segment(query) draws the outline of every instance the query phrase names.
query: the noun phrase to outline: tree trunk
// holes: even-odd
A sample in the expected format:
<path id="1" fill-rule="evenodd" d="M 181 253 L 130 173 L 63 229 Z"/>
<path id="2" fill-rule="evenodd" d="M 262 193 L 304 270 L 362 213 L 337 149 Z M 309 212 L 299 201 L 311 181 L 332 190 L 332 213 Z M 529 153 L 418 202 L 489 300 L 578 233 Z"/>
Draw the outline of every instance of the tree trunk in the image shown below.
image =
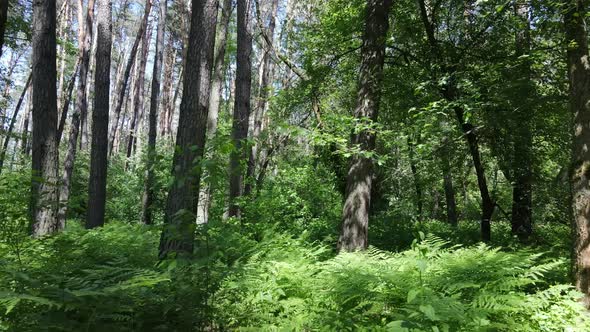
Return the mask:
<path id="1" fill-rule="evenodd" d="M 2 172 L 4 163 L 9 144 L 10 139 L 14 130 L 14 127 L 16 123 L 17 118 L 25 96 L 28 90 L 29 90 L 29 86 L 31 82 L 32 74 L 30 74 L 28 78 L 21 94 L 17 103 L 9 125 L 3 145 L 3 147 L 0 153 L 0 175 Z"/>
<path id="2" fill-rule="evenodd" d="M 270 44 L 266 46 L 263 51 L 263 56 L 261 60 L 261 72 L 259 82 L 259 92 L 255 110 L 254 111 L 254 119 L 252 133 L 252 138 L 255 144 L 250 148 L 246 174 L 246 182 L 244 192 L 245 195 L 250 195 L 253 186 L 254 176 L 259 157 L 259 152 L 260 144 L 256 141 L 260 136 L 263 126 L 263 122 L 268 104 L 269 91 L 272 68 L 272 54 L 275 26 L 275 17 L 277 16 L 278 4 L 278 0 L 271 0 L 271 9 L 263 19 L 264 22 L 269 22 L 268 27 L 264 27 L 261 23 L 260 28 L 266 36 L 265 42 Z"/>
<path id="3" fill-rule="evenodd" d="M 148 144 L 147 150 L 146 173 L 142 203 L 142 222 L 145 224 L 153 224 L 152 209 L 155 193 L 153 188 L 155 180 L 154 167 L 155 162 L 157 131 L 158 109 L 160 93 L 160 81 L 162 74 L 163 50 L 165 34 L 167 6 L 167 0 L 160 0 L 159 7 L 159 14 L 156 41 L 154 61 L 152 77 L 150 106 L 149 115 L 149 121 Z"/>
<path id="4" fill-rule="evenodd" d="M 380 100 L 380 93 L 385 53 L 386 37 L 389 26 L 388 18 L 392 0 L 368 0 L 366 5 L 365 26 L 361 51 L 361 65 L 359 73 L 357 104 L 354 114 L 357 119 L 375 121 L 377 120 Z M 351 158 L 346 187 L 342 221 L 342 228 L 337 246 L 340 251 L 366 250 L 368 243 L 368 229 L 371 192 L 373 173 L 373 164 L 372 159 L 360 155 L 356 155 Z M 351 136 L 351 143 L 360 147 L 361 151 L 372 151 L 375 146 L 375 133 L 364 130 Z"/>
<path id="5" fill-rule="evenodd" d="M 57 99 L 56 36 L 56 1 L 41 0 L 33 2 L 33 36 L 32 75 L 33 99 L 33 146 L 32 169 L 33 177 L 31 190 L 32 236 L 39 237 L 61 230 L 57 221 L 57 200 L 58 196 L 57 175 L 58 164 L 57 129 Z"/>
<path id="6" fill-rule="evenodd" d="M 414 180 L 414 185 L 416 197 L 416 202 L 415 207 L 416 205 L 417 220 L 421 222 L 423 215 L 423 195 L 421 182 L 416 161 L 415 153 L 414 148 L 414 143 L 409 137 L 406 144 L 408 144 L 409 160 L 411 172 Z M 419 144 L 419 138 L 418 141 Z"/>
<path id="7" fill-rule="evenodd" d="M 224 73 L 225 53 L 228 35 L 228 28 L 232 11 L 232 0 L 224 0 L 223 7 L 221 10 L 221 21 L 219 25 L 218 36 L 215 53 L 215 61 L 209 101 L 209 110 L 207 126 L 207 137 L 209 141 L 216 136 L 218 120 L 222 91 L 222 85 L 224 77 Z M 199 192 L 199 201 L 197 215 L 197 224 L 204 224 L 208 223 L 209 211 L 211 200 L 211 183 L 205 181 Z"/>
<path id="8" fill-rule="evenodd" d="M 232 128 L 232 137 L 234 148 L 230 156 L 229 215 L 231 217 L 240 217 L 241 212 L 238 203 L 238 199 L 243 195 L 243 179 L 244 179 L 242 163 L 247 160 L 247 153 L 244 144 L 248 134 L 249 117 L 251 106 L 250 102 L 251 94 L 251 63 L 252 43 L 251 8 L 252 0 L 237 0 L 237 45 L 236 68 L 236 91 L 234 105 L 234 110 Z"/>
<path id="9" fill-rule="evenodd" d="M 90 51 L 92 35 L 94 8 L 94 0 L 89 0 L 87 9 L 85 15 L 83 0 L 78 0 L 78 43 L 80 47 L 78 58 L 79 66 L 79 80 L 76 95 L 77 102 L 72 117 L 64 166 L 64 171 L 61 178 L 60 202 L 58 217 L 60 224 L 65 224 L 70 193 L 71 182 L 77 151 L 78 138 L 81 128 L 81 114 L 87 111 L 87 99 L 86 92 L 88 72 L 90 64 Z M 65 112 L 62 116 L 63 123 L 65 123 Z M 63 130 L 63 127 L 59 127 Z"/>
<path id="10" fill-rule="evenodd" d="M 27 106 L 26 115 L 23 121 L 22 134 L 21 150 L 23 155 L 28 156 L 30 155 L 31 146 L 29 138 L 30 129 L 30 119 L 32 112 L 32 88 L 33 87 L 29 86 Z"/>
<path id="11" fill-rule="evenodd" d="M 171 95 L 171 91 L 173 78 L 174 68 L 176 62 L 177 50 L 173 46 L 173 39 L 174 38 L 170 37 L 166 49 L 165 55 L 164 69 L 162 86 L 161 107 L 164 113 L 162 115 L 160 119 L 160 134 L 162 138 L 169 134 L 167 131 L 168 115 L 170 113 Z"/>
<path id="12" fill-rule="evenodd" d="M 165 258 L 169 253 L 184 254 L 192 254 L 194 237 L 194 221 L 196 217 L 200 179 L 200 170 L 198 166 L 203 155 L 205 143 L 212 67 L 217 16 L 217 0 L 192 1 L 192 9 L 190 29 L 185 67 L 185 78 L 183 84 L 183 94 L 180 107 L 179 124 L 172 170 L 174 178 L 174 182 L 169 190 L 164 220 L 165 224 L 160 241 L 160 257 Z"/>
<path id="13" fill-rule="evenodd" d="M 573 274 L 577 290 L 585 294 L 587 305 L 590 292 L 590 151 L 586 148 L 590 140 L 590 68 L 586 25 L 584 19 L 586 15 L 585 0 L 571 0 L 566 2 L 566 11 L 564 17 L 567 51 L 567 60 L 570 85 L 569 94 L 571 111 L 573 115 L 573 141 L 571 182 L 573 199 L 572 203 L 574 220 L 573 225 L 574 236 L 573 265 Z"/>
<path id="14" fill-rule="evenodd" d="M 69 108 L 71 101 L 71 97 L 72 93 L 78 73 L 79 69 L 79 60 L 76 64 L 74 71 L 68 83 L 67 92 L 65 92 L 63 106 L 62 104 L 62 109 L 57 132 L 57 143 L 59 147 L 61 141 L 66 121 Z"/>
<path id="15" fill-rule="evenodd" d="M 2 50 L 4 42 L 4 38 L 6 25 L 8 13 L 8 0 L 5 0 L 0 3 L 0 58 L 2 55 Z"/>
<path id="16" fill-rule="evenodd" d="M 530 60 L 521 57 L 530 53 L 530 36 L 529 5 L 522 0 L 515 2 L 515 13 L 524 27 L 516 32 L 516 56 L 520 62 L 515 70 L 518 93 L 516 102 L 518 106 L 514 111 L 515 135 L 514 134 L 513 183 L 512 222 L 512 234 L 516 235 L 523 241 L 527 239 L 532 232 L 532 183 L 533 179 L 532 168 L 532 148 L 533 140 L 531 131 L 533 110 L 531 106 L 531 97 L 534 90 L 531 80 Z"/>
<path id="17" fill-rule="evenodd" d="M 147 59 L 149 52 L 149 42 L 151 38 L 151 27 L 147 29 L 142 41 L 142 48 L 141 57 L 138 66 L 138 70 L 133 95 L 134 100 L 133 103 L 133 116 L 130 125 L 129 135 L 127 144 L 126 159 L 127 157 L 125 169 L 128 169 L 129 164 L 137 134 L 136 132 L 143 112 L 143 98 L 145 82 L 145 74 Z"/>
<path id="18" fill-rule="evenodd" d="M 457 225 L 456 201 L 451 169 L 449 158 L 449 154 L 451 150 L 448 145 L 450 144 L 450 140 L 445 136 L 442 143 L 443 145 L 441 149 L 440 158 L 442 166 L 443 176 L 443 185 L 445 193 L 445 197 L 447 214 L 447 220 L 450 225 L 455 226 Z"/>
<path id="19" fill-rule="evenodd" d="M 151 0 L 148 0 L 146 3 L 143 17 L 131 50 L 120 85 L 117 89 L 118 95 L 116 101 L 114 113 L 115 120 L 112 125 L 109 137 L 109 155 L 112 155 L 114 145 L 115 137 L 118 127 L 122 107 L 124 102 L 125 94 L 128 82 L 140 42 L 146 30 L 150 11 L 152 5 Z"/>
<path id="20" fill-rule="evenodd" d="M 89 197 L 87 213 L 86 228 L 92 228 L 102 226 L 104 222 L 106 199 L 107 162 L 108 154 L 106 141 L 108 137 L 109 107 L 111 50 L 112 42 L 112 5 L 111 0 L 97 0 L 97 38 L 96 61 L 94 87 L 94 106 L 92 116 L 92 129 L 91 158 L 89 184 Z"/>

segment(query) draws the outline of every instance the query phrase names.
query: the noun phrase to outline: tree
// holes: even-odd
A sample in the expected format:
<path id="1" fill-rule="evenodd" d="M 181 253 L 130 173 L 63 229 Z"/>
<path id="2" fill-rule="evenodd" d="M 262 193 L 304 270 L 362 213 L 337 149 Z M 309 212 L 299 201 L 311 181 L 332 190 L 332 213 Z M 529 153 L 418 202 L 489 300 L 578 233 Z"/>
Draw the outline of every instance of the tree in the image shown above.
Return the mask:
<path id="1" fill-rule="evenodd" d="M 251 107 L 251 64 L 252 42 L 251 9 L 252 0 L 237 0 L 237 45 L 236 68 L 236 85 L 232 129 L 233 150 L 230 157 L 229 204 L 229 217 L 240 217 L 241 212 L 238 203 L 238 199 L 242 196 L 244 188 L 244 179 L 242 163 L 246 161 L 247 155 L 244 143 L 248 134 L 249 118 Z"/>
<path id="2" fill-rule="evenodd" d="M 72 116 L 70 130 L 68 140 L 66 157 L 64 163 L 64 171 L 61 178 L 60 205 L 58 217 L 61 223 L 65 223 L 70 192 L 71 181 L 77 152 L 77 146 L 81 123 L 81 114 L 87 113 L 88 103 L 86 94 L 88 73 L 90 65 L 90 52 L 92 37 L 92 33 L 94 9 L 95 0 L 88 0 L 87 9 L 85 14 L 83 0 L 78 0 L 78 43 L 80 46 L 78 58 L 79 58 L 79 76 L 78 85 L 76 93 L 76 105 Z M 65 113 L 62 117 L 63 122 L 65 122 Z"/>
<path id="3" fill-rule="evenodd" d="M 586 304 L 588 304 L 590 292 L 590 150 L 586 147 L 590 139 L 590 70 L 588 44 L 588 36 L 584 19 L 586 15 L 586 2 L 582 0 L 565 1 L 566 9 L 564 16 L 565 33 L 567 49 L 567 61 L 570 85 L 569 92 L 570 107 L 573 117 L 573 139 L 571 185 L 572 195 L 574 243 L 573 262 L 573 273 L 575 280 L 575 285 L 578 290 L 586 295 Z"/>
<path id="4" fill-rule="evenodd" d="M 221 10 L 221 22 L 219 23 L 218 34 L 215 51 L 213 75 L 211 85 L 211 89 L 209 101 L 209 110 L 207 128 L 207 139 L 210 140 L 216 136 L 222 91 L 222 85 L 224 78 L 224 68 L 226 47 L 229 29 L 228 28 L 233 8 L 232 4 L 232 0 L 224 0 Z M 199 192 L 199 199 L 197 215 L 197 224 L 207 224 L 209 215 L 209 209 L 211 202 L 211 187 L 210 183 L 205 182 Z"/>
<path id="5" fill-rule="evenodd" d="M 57 92 L 56 43 L 56 1 L 43 0 L 33 2 L 33 37 L 32 74 L 33 108 L 33 139 L 32 168 L 33 176 L 31 192 L 32 236 L 43 236 L 55 232 L 62 228 L 57 222 L 57 199 L 58 194 L 57 177 L 58 161 L 57 130 Z"/>
<path id="6" fill-rule="evenodd" d="M 14 111 L 7 131 L 6 132 L 6 136 L 3 145 L 2 150 L 0 150 L 0 174 L 2 172 L 6 155 L 9 145 L 10 139 L 13 134 L 14 129 L 19 112 L 30 85 L 32 77 L 31 73 L 27 79 L 27 80 L 19 98 Z"/>
<path id="7" fill-rule="evenodd" d="M 207 0 L 205 1 L 193 1 L 192 6 L 191 21 L 187 52 L 184 68 L 185 72 L 183 86 L 183 94 L 180 106 L 179 122 L 172 170 L 174 181 L 168 192 L 164 221 L 166 225 L 162 232 L 160 243 L 160 257 L 165 258 L 169 253 L 184 254 L 192 254 L 194 237 L 194 228 L 198 202 L 198 196 L 201 173 L 199 163 L 204 151 L 209 103 L 211 72 L 213 61 L 214 44 L 217 16 L 217 0 Z"/>
<path id="8" fill-rule="evenodd" d="M 167 0 L 160 0 L 159 5 L 159 12 L 153 70 L 152 77 L 151 94 L 149 116 L 148 145 L 147 149 L 146 172 L 142 202 L 142 222 L 145 224 L 152 224 L 153 220 L 152 213 L 152 207 L 155 195 L 153 186 L 155 177 L 153 166 L 155 162 L 157 131 L 158 109 L 160 94 L 160 82 L 162 74 L 163 55 L 167 7 Z"/>
<path id="9" fill-rule="evenodd" d="M 359 75 L 357 101 L 353 116 L 362 121 L 376 122 L 379 108 L 385 53 L 386 38 L 389 26 L 389 14 L 392 4 L 392 0 L 368 0 L 366 5 L 365 26 L 361 51 L 361 64 Z M 346 183 L 345 199 L 342 218 L 342 228 L 338 242 L 338 249 L 342 251 L 352 251 L 366 249 L 368 244 L 368 228 L 372 181 L 374 171 L 372 159 L 365 155 L 359 154 L 351 157 Z M 351 135 L 351 143 L 359 147 L 363 153 L 374 151 L 376 135 L 372 132 L 366 129 Z"/>
<path id="10" fill-rule="evenodd" d="M 2 50 L 4 42 L 4 38 L 8 13 L 8 0 L 5 0 L 0 3 L 0 58 L 2 55 Z"/>
<path id="11" fill-rule="evenodd" d="M 112 5 L 111 0 L 97 0 L 97 17 L 96 60 L 94 87 L 94 106 L 92 116 L 91 165 L 90 163 L 89 197 L 86 224 L 86 228 L 92 228 L 104 225 L 106 198 L 106 189 L 108 154 L 107 146 L 109 115 L 110 75 L 112 35 Z"/>
<path id="12" fill-rule="evenodd" d="M 109 143 L 109 155 L 112 154 L 122 108 L 124 103 L 127 86 L 131 72 L 139 47 L 141 41 L 147 28 L 149 16 L 152 4 L 152 0 L 148 0 L 145 5 L 144 12 L 140 26 L 138 30 L 127 61 L 124 72 L 116 91 L 118 93 L 115 106 L 114 113 L 115 118 L 110 131 L 108 145 Z"/>

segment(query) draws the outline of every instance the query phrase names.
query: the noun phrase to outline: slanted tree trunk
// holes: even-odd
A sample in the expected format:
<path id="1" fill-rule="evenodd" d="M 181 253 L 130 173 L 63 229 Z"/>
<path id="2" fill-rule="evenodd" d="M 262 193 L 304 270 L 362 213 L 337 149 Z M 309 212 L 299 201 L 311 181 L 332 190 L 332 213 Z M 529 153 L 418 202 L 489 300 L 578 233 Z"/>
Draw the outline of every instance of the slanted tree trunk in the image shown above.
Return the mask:
<path id="1" fill-rule="evenodd" d="M 148 146 L 147 147 L 146 173 L 142 203 L 142 222 L 145 224 L 153 224 L 153 215 L 152 210 L 155 193 L 153 188 L 155 180 L 154 167 L 155 162 L 157 131 L 158 109 L 160 93 L 160 81 L 162 74 L 163 50 L 165 34 L 167 6 L 167 0 L 160 0 L 159 7 L 159 12 L 153 70 L 152 77 L 149 117 Z"/>
<path id="2" fill-rule="evenodd" d="M 132 47 L 130 53 L 120 85 L 117 89 L 118 95 L 116 101 L 114 113 L 114 120 L 109 137 L 109 155 L 112 155 L 116 133 L 117 133 L 121 112 L 129 79 L 139 46 L 140 41 L 141 41 L 147 27 L 150 10 L 152 5 L 151 0 L 148 0 L 146 3 L 142 20 Z"/>
<path id="3" fill-rule="evenodd" d="M 392 4 L 392 0 L 367 0 L 365 19 L 365 30 L 363 36 L 363 44 L 361 50 L 361 64 L 359 75 L 357 102 L 354 114 L 357 119 L 373 121 L 377 120 L 380 101 L 380 94 L 385 54 L 386 37 L 389 26 L 389 14 Z M 372 181 L 374 172 L 372 159 L 361 155 L 351 157 L 346 186 L 342 220 L 342 228 L 337 246 L 340 251 L 366 250 L 368 243 L 368 229 Z M 351 144 L 358 146 L 363 151 L 372 151 L 375 147 L 375 134 L 366 130 L 351 135 Z"/>
<path id="4" fill-rule="evenodd" d="M 92 37 L 94 6 L 94 0 L 89 0 L 87 6 L 87 10 L 84 12 L 83 0 L 78 0 L 78 7 L 77 11 L 78 21 L 78 43 L 80 47 L 78 58 L 79 66 L 79 79 L 76 94 L 76 105 L 72 116 L 66 155 L 64 163 L 64 171 L 61 178 L 60 201 L 58 216 L 59 224 L 65 224 L 70 193 L 71 182 L 77 151 L 78 138 L 81 128 L 81 114 L 87 112 L 87 80 L 90 63 L 90 52 Z M 65 123 L 65 112 L 62 116 L 63 123 Z M 63 130 L 62 126 L 59 127 Z"/>
<path id="5" fill-rule="evenodd" d="M 22 91 L 11 118 L 2 149 L 0 152 L 0 175 L 2 172 L 4 163 L 9 144 L 19 112 L 26 94 L 29 89 L 29 86 L 31 82 L 32 74 L 30 74 Z"/>
<path id="6" fill-rule="evenodd" d="M 224 74 L 225 53 L 228 35 L 228 28 L 232 10 L 232 0 L 224 0 L 221 12 L 221 21 L 219 25 L 218 36 L 215 52 L 214 68 L 209 101 L 209 110 L 207 126 L 207 137 L 209 141 L 216 136 L 218 120 Z M 197 224 L 205 224 L 208 222 L 210 203 L 211 205 L 211 184 L 205 181 L 199 192 L 199 201 L 197 215 Z"/>
<path id="7" fill-rule="evenodd" d="M 248 159 L 244 144 L 248 134 L 249 117 L 251 106 L 250 102 L 251 94 L 251 64 L 252 42 L 251 8 L 252 0 L 237 0 L 237 48 L 236 71 L 236 87 L 232 128 L 232 139 L 234 147 L 230 157 L 229 209 L 228 214 L 231 217 L 240 217 L 241 212 L 238 204 L 238 200 L 243 194 L 244 171 L 241 164 Z"/>
<path id="8" fill-rule="evenodd" d="M 588 306 L 590 291 L 590 150 L 586 147 L 590 141 L 590 69 L 587 31 L 585 22 L 586 12 L 586 2 L 582 0 L 565 0 L 566 8 L 564 20 L 567 50 L 567 59 L 570 87 L 569 92 L 570 106 L 573 117 L 573 140 L 571 182 L 572 197 L 574 246 L 573 255 L 573 273 L 576 289 L 586 295 L 586 302 Z"/>
<path id="9" fill-rule="evenodd" d="M 271 0 L 271 8 L 262 21 L 269 22 L 268 27 L 264 27 L 261 23 L 260 28 L 266 36 L 265 43 L 272 43 L 264 48 L 261 63 L 262 68 L 259 80 L 259 91 L 254 114 L 254 119 L 252 133 L 252 137 L 254 143 L 249 152 L 244 193 L 246 195 L 250 194 L 253 186 L 254 176 L 259 157 L 259 153 L 260 143 L 256 141 L 259 137 L 261 133 L 268 103 L 269 92 L 272 69 L 272 54 L 275 26 L 275 17 L 277 16 L 278 4 L 278 0 Z"/>
<path id="10" fill-rule="evenodd" d="M 192 254 L 194 243 L 194 221 L 196 217 L 201 172 L 198 166 L 203 155 L 205 144 L 211 77 L 217 16 L 217 0 L 192 1 L 192 10 L 184 77 L 183 88 L 184 93 L 181 100 L 178 131 L 172 169 L 174 181 L 168 193 L 163 230 L 160 243 L 160 257 L 165 259 L 170 253 L 183 254 Z"/>
<path id="11" fill-rule="evenodd" d="M 89 197 L 86 224 L 86 228 L 94 228 L 104 225 L 106 198 L 107 163 L 108 153 L 107 147 L 109 114 L 110 72 L 112 37 L 112 5 L 111 0 L 97 0 L 97 42 L 94 88 L 94 106 L 92 116 L 92 129 L 91 158 L 89 184 Z"/>
<path id="12" fill-rule="evenodd" d="M 32 235 L 36 237 L 43 236 L 60 230 L 57 220 L 57 203 L 58 195 L 57 176 L 58 162 L 57 129 L 57 90 L 56 45 L 56 2 L 48 0 L 33 1 L 33 39 L 32 70 L 33 104 L 33 146 L 32 169 L 33 177 L 31 191 Z"/>
<path id="13" fill-rule="evenodd" d="M 138 72 L 136 78 L 136 82 L 133 93 L 133 114 L 130 125 L 129 135 L 127 143 L 126 159 L 126 169 L 128 168 L 137 134 L 136 132 L 143 112 L 143 100 L 146 64 L 147 64 L 147 59 L 149 52 L 149 42 L 151 38 L 151 27 L 146 30 L 146 31 L 142 39 L 142 46 L 141 57 L 137 68 Z"/>
<path id="14" fill-rule="evenodd" d="M 66 122 L 68 112 L 71 101 L 71 97 L 77 76 L 78 76 L 79 66 L 79 60 L 76 64 L 74 71 L 68 83 L 67 89 L 64 95 L 64 99 L 61 112 L 61 115 L 59 119 L 59 123 L 57 133 L 57 143 L 59 147 L 61 141 Z"/>
<path id="15" fill-rule="evenodd" d="M 516 235 L 523 241 L 527 239 L 532 232 L 532 183 L 533 179 L 532 164 L 532 149 L 533 139 L 531 130 L 533 110 L 531 106 L 531 97 L 534 90 L 531 80 L 530 60 L 521 57 L 530 53 L 530 35 L 529 4 L 522 0 L 517 0 L 514 5 L 515 14 L 519 19 L 522 26 L 516 33 L 516 56 L 520 62 L 515 71 L 518 76 L 516 80 L 518 96 L 518 105 L 514 111 L 514 121 L 515 125 L 514 136 L 513 178 L 512 225 L 512 234 Z"/>

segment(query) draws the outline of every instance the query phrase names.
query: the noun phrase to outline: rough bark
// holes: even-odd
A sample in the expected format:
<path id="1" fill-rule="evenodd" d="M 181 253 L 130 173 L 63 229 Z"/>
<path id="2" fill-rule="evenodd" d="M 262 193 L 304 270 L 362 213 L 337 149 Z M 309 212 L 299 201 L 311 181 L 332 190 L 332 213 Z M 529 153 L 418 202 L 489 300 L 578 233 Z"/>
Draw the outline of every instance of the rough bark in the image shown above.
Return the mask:
<path id="1" fill-rule="evenodd" d="M 213 63 L 214 44 L 217 16 L 217 0 L 192 1 L 192 8 L 190 29 L 185 67 L 185 73 L 183 85 L 183 95 L 181 101 L 176 146 L 172 169 L 174 180 L 168 194 L 164 220 L 165 224 L 160 241 L 160 257 L 163 258 L 172 253 L 179 254 L 192 254 L 194 243 L 194 221 L 196 217 L 200 179 L 200 171 L 199 164 L 204 152 L 209 101 L 211 74 Z"/>
<path id="2" fill-rule="evenodd" d="M 33 104 L 33 136 L 32 169 L 33 177 L 31 189 L 31 211 L 32 221 L 31 234 L 36 237 L 43 236 L 58 231 L 60 228 L 57 222 L 57 201 L 58 197 L 57 174 L 58 165 L 57 128 L 57 119 L 58 115 L 57 106 L 56 29 L 56 1 L 44 0 L 33 1 L 33 39 L 32 70 Z"/>
<path id="3" fill-rule="evenodd" d="M 368 0 L 366 5 L 365 26 L 361 51 L 361 67 L 359 73 L 357 103 L 354 113 L 355 117 L 362 120 L 377 121 L 380 99 L 380 93 L 384 62 L 386 37 L 389 26 L 388 17 L 392 2 L 391 0 Z M 340 251 L 366 250 L 368 243 L 368 228 L 372 181 L 374 172 L 372 159 L 361 155 L 356 155 L 351 158 L 347 179 L 342 220 L 342 228 L 337 246 Z M 372 151 L 375 147 L 375 133 L 364 130 L 351 136 L 351 144 L 358 146 L 363 151 Z"/>
<path id="4" fill-rule="evenodd" d="M 6 133 L 2 149 L 0 152 L 0 175 L 2 172 L 4 163 L 9 144 L 19 112 L 26 94 L 29 89 L 29 86 L 31 82 L 32 75 L 30 74 L 22 91 L 14 111 Z"/>
<path id="5" fill-rule="evenodd" d="M 222 91 L 222 85 L 224 77 L 224 73 L 225 53 L 228 35 L 228 28 L 232 11 L 232 0 L 224 0 L 221 12 L 221 21 L 218 30 L 218 38 L 216 43 L 214 68 L 209 101 L 209 110 L 207 126 L 207 137 L 209 141 L 216 136 L 218 120 Z M 199 192 L 199 199 L 197 215 L 197 224 L 204 224 L 208 223 L 209 210 L 211 202 L 211 184 L 205 181 Z"/>
<path id="6" fill-rule="evenodd" d="M 586 2 L 582 0 L 571 0 L 566 2 L 566 11 L 564 17 L 567 51 L 567 59 L 570 87 L 569 92 L 570 106 L 573 117 L 573 140 L 571 182 L 572 197 L 574 246 L 573 255 L 573 273 L 576 288 L 586 295 L 586 305 L 590 294 L 590 151 L 587 146 L 590 141 L 590 68 L 586 25 L 584 19 L 586 15 Z"/>
<path id="7" fill-rule="evenodd" d="M 530 37 L 529 4 L 522 0 L 515 2 L 515 13 L 521 22 L 522 27 L 517 32 L 515 37 L 516 55 L 520 62 L 514 72 L 518 75 L 516 78 L 518 107 L 514 111 L 514 122 L 516 126 L 514 130 L 513 184 L 512 219 L 511 232 L 524 241 L 532 234 L 532 183 L 533 179 L 532 164 L 532 149 L 533 139 L 531 130 L 533 110 L 531 106 L 531 100 L 533 89 L 531 78 L 530 60 L 521 56 L 530 54 Z"/>
<path id="8" fill-rule="evenodd" d="M 118 95 L 117 96 L 114 112 L 114 120 L 109 137 L 109 155 L 111 155 L 113 151 L 115 136 L 117 131 L 122 108 L 124 102 L 126 89 L 134 62 L 139 48 L 139 44 L 145 33 L 152 4 L 151 0 L 146 2 L 143 17 L 132 47 L 130 53 L 120 84 L 117 88 Z"/>
<path id="9" fill-rule="evenodd" d="M 110 72 L 112 37 L 112 4 L 110 0 L 97 0 L 97 38 L 96 61 L 94 85 L 94 106 L 92 116 L 92 127 L 91 158 L 89 184 L 89 197 L 86 224 L 86 228 L 92 228 L 102 226 L 104 222 L 106 199 L 107 161 L 107 146 L 109 114 Z"/>
<path id="10" fill-rule="evenodd" d="M 144 191 L 142 201 L 142 222 L 145 224 L 153 224 L 153 214 L 152 210 L 155 194 L 153 186 L 155 181 L 154 166 L 155 162 L 157 131 L 158 109 L 160 94 L 160 81 L 162 74 L 163 53 L 165 33 L 165 29 L 167 8 L 167 0 L 160 0 L 159 7 L 159 14 L 156 41 L 153 70 L 152 76 L 151 93 L 149 116 L 148 144 L 147 149 L 146 172 L 145 176 Z"/>
<path id="11" fill-rule="evenodd" d="M 259 80 L 259 91 L 255 109 L 252 133 L 252 137 L 254 143 L 249 152 L 244 193 L 246 195 L 250 194 L 253 186 L 254 176 L 259 157 L 259 152 L 260 144 L 257 140 L 262 132 L 263 126 L 263 120 L 265 116 L 268 103 L 269 92 L 272 69 L 272 55 L 271 51 L 273 48 L 275 25 L 275 17 L 277 16 L 278 4 L 278 0 L 271 0 L 271 7 L 263 21 L 268 21 L 268 27 L 260 26 L 266 36 L 265 43 L 269 43 L 264 49 L 261 61 L 261 74 Z"/>
<path id="12" fill-rule="evenodd" d="M 251 106 L 250 100 L 251 96 L 251 64 L 252 42 L 251 8 L 252 0 L 237 0 L 237 48 L 236 71 L 236 88 L 234 106 L 232 129 L 232 139 L 234 147 L 230 157 L 229 206 L 228 216 L 233 217 L 240 217 L 241 212 L 238 203 L 239 198 L 243 195 L 243 183 L 244 177 L 242 163 L 247 160 L 247 152 L 244 146 L 248 133 L 249 117 Z"/>

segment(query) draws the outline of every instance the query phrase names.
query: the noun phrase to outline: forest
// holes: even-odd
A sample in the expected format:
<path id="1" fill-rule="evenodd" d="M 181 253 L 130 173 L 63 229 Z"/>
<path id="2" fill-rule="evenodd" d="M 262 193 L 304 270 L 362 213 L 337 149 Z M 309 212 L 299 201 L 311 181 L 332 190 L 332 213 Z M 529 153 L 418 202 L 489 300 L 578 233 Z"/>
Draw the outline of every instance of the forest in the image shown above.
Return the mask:
<path id="1" fill-rule="evenodd" d="M 590 332 L 590 56 L 587 22 L 590 18 L 588 0 L 0 0 L 0 331 L 353 331 L 432 332 L 473 331 Z"/>

